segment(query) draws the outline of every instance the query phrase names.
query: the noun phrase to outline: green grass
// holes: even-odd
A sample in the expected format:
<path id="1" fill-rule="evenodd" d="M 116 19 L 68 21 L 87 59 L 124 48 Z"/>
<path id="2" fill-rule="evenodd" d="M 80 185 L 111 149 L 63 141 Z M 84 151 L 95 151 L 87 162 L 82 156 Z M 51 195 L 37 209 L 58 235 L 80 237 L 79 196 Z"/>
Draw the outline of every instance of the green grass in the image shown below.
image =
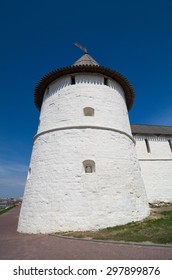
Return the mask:
<path id="1" fill-rule="evenodd" d="M 10 207 L 5 209 L 0 210 L 0 215 L 4 214 L 5 213 L 15 207 L 13 206 Z"/>
<path id="2" fill-rule="evenodd" d="M 75 232 L 65 233 L 65 235 L 70 236 L 81 238 L 90 238 L 100 240 L 112 240 L 116 241 L 137 242 L 148 242 L 160 244 L 172 244 L 172 210 L 168 211 L 163 211 L 159 212 L 158 218 L 148 218 L 141 222 L 133 222 L 126 225 L 111 227 L 94 232 Z"/>

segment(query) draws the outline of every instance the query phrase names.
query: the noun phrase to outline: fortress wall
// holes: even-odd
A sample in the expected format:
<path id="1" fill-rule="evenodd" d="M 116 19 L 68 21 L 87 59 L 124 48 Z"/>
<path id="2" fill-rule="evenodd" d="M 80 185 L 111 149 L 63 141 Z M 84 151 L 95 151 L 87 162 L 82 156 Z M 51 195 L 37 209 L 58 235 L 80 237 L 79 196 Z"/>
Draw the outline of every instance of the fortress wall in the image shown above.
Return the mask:
<path id="1" fill-rule="evenodd" d="M 172 202 L 172 153 L 171 148 L 169 144 L 170 139 L 172 142 L 172 138 L 165 136 L 154 136 L 156 135 L 148 136 L 139 135 L 135 137 L 136 143 L 136 148 L 141 168 L 141 173 L 144 181 L 147 194 L 149 202 L 153 203 L 165 201 L 163 202 Z M 148 152 L 145 141 L 146 138 L 149 143 L 150 152 Z"/>
<path id="2" fill-rule="evenodd" d="M 93 230 L 127 223 L 145 218 L 149 213 L 146 194 L 135 149 L 135 142 L 131 134 L 126 104 L 123 90 L 119 84 L 108 78 L 108 86 L 104 84 L 104 79 L 103 75 L 75 73 L 75 84 L 71 84 L 71 76 L 65 76 L 50 84 L 45 93 L 40 115 L 40 122 L 37 135 L 35 136 L 32 154 L 20 216 L 18 230 L 27 233 L 46 233 L 75 230 Z M 89 116 L 89 108 L 92 109 L 93 114 Z M 93 171 L 88 173 L 88 168 Z"/>
<path id="3" fill-rule="evenodd" d="M 71 76 L 66 76 L 57 80 L 49 85 L 48 94 L 46 90 L 41 110 L 38 132 L 39 133 L 50 129 L 69 126 L 86 125 L 97 125 L 121 130 L 131 135 L 131 131 L 128 117 L 128 113 L 125 102 L 124 92 L 120 85 L 111 79 L 108 78 L 109 86 L 103 85 L 104 79 L 103 75 L 87 74 L 78 74 L 75 75 L 76 84 L 72 85 L 70 83 Z M 94 109 L 94 117 L 85 117 L 83 109 L 87 107 L 90 107 Z"/>
<path id="4" fill-rule="evenodd" d="M 30 167 L 30 173 L 27 180 L 18 229 L 21 232 L 40 233 L 38 232 L 46 233 L 59 231 L 82 230 L 94 230 L 105 227 L 118 225 L 145 218 L 149 213 L 144 186 L 140 174 L 140 170 L 135 152 L 133 141 L 128 136 L 112 131 L 108 131 L 100 129 L 70 129 L 51 132 L 43 135 L 39 137 L 35 140 Z M 83 164 L 84 160 L 92 160 L 95 164 L 95 169 L 93 173 L 86 173 Z"/>

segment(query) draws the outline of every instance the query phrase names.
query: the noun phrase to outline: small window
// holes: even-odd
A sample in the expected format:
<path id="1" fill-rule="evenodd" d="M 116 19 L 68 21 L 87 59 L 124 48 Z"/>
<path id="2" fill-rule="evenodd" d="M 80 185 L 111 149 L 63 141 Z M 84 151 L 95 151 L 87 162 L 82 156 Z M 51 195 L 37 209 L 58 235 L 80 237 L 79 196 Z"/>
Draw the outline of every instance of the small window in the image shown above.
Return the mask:
<path id="1" fill-rule="evenodd" d="M 108 78 L 104 77 L 104 85 L 108 86 Z"/>
<path id="2" fill-rule="evenodd" d="M 27 179 L 29 179 L 31 174 L 31 167 L 29 167 L 28 172 Z"/>
<path id="3" fill-rule="evenodd" d="M 168 140 L 169 146 L 172 153 L 172 144 L 171 140 Z"/>
<path id="4" fill-rule="evenodd" d="M 87 116 L 94 116 L 94 109 L 90 107 L 86 107 L 82 110 L 84 111 L 84 115 Z"/>
<path id="5" fill-rule="evenodd" d="M 46 95 L 50 94 L 49 93 L 49 86 L 46 91 Z"/>
<path id="6" fill-rule="evenodd" d="M 148 153 L 150 153 L 151 152 L 149 143 L 148 139 L 145 139 L 146 148 Z"/>
<path id="7" fill-rule="evenodd" d="M 71 76 L 71 83 L 72 85 L 75 84 L 75 76 Z"/>
<path id="8" fill-rule="evenodd" d="M 94 173 L 95 171 L 95 162 L 92 160 L 85 160 L 83 163 L 85 173 Z"/>

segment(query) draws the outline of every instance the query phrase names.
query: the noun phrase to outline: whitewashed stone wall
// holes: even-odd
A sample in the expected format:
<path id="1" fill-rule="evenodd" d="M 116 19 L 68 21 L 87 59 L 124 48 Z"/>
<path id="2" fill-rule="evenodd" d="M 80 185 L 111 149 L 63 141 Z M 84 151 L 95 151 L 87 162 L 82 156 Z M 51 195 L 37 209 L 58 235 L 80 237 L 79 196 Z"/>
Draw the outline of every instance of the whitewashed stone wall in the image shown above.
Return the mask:
<path id="1" fill-rule="evenodd" d="M 163 202 L 172 202 L 172 152 L 168 140 L 172 140 L 172 138 L 159 136 L 145 136 L 135 136 L 136 144 L 136 148 L 141 168 L 141 172 L 145 185 L 149 203 Z M 148 139 L 150 148 L 150 153 L 148 153 L 146 148 L 145 139 Z"/>
<path id="2" fill-rule="evenodd" d="M 55 128 L 70 126 L 88 125 L 98 125 L 118 129 L 130 134 L 131 136 L 131 131 L 128 117 L 128 113 L 125 102 L 124 92 L 120 85 L 109 78 L 109 86 L 103 85 L 104 77 L 91 74 L 83 75 L 85 74 L 76 74 L 76 85 L 70 85 L 70 76 L 59 79 L 49 86 L 48 94 L 45 95 L 43 104 L 41 109 L 40 120 L 40 124 L 38 129 L 38 133 Z M 94 117 L 84 117 L 83 110 L 86 107 L 91 107 L 95 109 Z"/>
<path id="3" fill-rule="evenodd" d="M 35 138 L 30 166 L 19 222 L 18 231 L 29 233 L 45 233 L 78 230 L 95 230 L 101 228 L 123 224 L 145 218 L 149 213 L 146 194 L 135 149 L 135 144 L 132 138 L 123 90 L 117 83 L 110 81 L 110 86 L 103 85 L 103 76 L 77 74 L 75 85 L 70 85 L 70 76 L 59 80 L 49 86 L 49 92 L 45 96 L 40 116 L 40 123 L 37 136 Z M 86 160 L 91 160 L 95 162 L 95 173 L 85 173 L 83 162 Z M 95 116 L 84 116 L 83 108 L 90 107 L 95 109 Z"/>

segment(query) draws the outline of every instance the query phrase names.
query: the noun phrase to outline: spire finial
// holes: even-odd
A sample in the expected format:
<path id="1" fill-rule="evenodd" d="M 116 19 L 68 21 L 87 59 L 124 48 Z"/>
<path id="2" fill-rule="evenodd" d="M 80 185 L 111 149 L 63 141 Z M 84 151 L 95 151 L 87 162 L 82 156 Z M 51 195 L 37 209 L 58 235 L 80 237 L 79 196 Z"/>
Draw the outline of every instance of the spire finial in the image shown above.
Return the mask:
<path id="1" fill-rule="evenodd" d="M 74 45 L 79 48 L 86 54 L 88 53 L 87 49 L 79 43 L 77 42 L 75 42 Z"/>

